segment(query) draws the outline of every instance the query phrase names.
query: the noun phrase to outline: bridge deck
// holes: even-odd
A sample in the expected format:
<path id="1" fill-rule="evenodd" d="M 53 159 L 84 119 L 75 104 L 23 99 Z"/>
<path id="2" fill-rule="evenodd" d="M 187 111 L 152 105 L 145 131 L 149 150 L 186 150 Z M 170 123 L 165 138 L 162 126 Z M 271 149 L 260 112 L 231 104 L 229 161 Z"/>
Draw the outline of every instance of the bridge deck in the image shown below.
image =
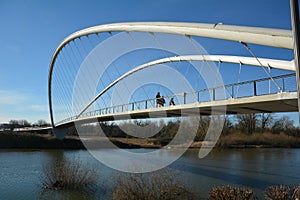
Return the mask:
<path id="1" fill-rule="evenodd" d="M 281 93 L 267 95 L 246 97 L 240 98 L 235 98 L 224 100 L 213 101 L 207 102 L 198 102 L 187 104 L 146 109 L 142 110 L 137 110 L 125 112 L 113 113 L 108 114 L 98 115 L 72 120 L 68 122 L 56 125 L 56 127 L 66 127 L 75 122 L 84 123 L 99 121 L 123 120 L 126 119 L 151 118 L 167 117 L 186 116 L 191 116 L 199 114 L 204 115 L 210 115 L 213 107 L 214 111 L 222 110 L 225 105 L 225 112 L 228 114 L 234 114 L 257 113 L 288 112 L 293 112 L 298 110 L 297 96 L 297 92 L 283 92 Z"/>
<path id="2" fill-rule="evenodd" d="M 17 132 L 39 132 L 46 131 L 50 131 L 52 130 L 52 126 L 48 126 L 46 127 L 28 127 L 20 128 L 16 128 L 12 131 Z"/>

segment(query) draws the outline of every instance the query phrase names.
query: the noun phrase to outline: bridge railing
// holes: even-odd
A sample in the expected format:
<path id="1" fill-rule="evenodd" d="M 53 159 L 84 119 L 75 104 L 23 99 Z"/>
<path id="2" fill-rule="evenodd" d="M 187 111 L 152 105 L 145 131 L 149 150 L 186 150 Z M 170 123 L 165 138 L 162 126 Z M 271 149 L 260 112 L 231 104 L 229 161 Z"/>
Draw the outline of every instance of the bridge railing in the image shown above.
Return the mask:
<path id="1" fill-rule="evenodd" d="M 274 77 L 270 78 L 265 78 L 249 81 L 232 84 L 199 90 L 193 92 L 189 92 L 185 93 L 183 101 L 185 103 L 191 103 L 195 102 L 195 95 L 198 102 L 204 102 L 220 100 L 225 100 L 231 98 L 241 98 L 246 97 L 266 95 L 271 94 L 275 94 L 281 92 L 291 92 L 296 91 L 295 77 L 295 73 L 291 73 L 293 74 L 288 74 Z M 272 80 L 273 79 L 280 87 L 279 89 Z"/>
<path id="2" fill-rule="evenodd" d="M 176 105 L 186 104 L 198 102 L 207 102 L 211 101 L 224 100 L 232 98 L 238 98 L 274 94 L 282 92 L 291 92 L 296 91 L 295 77 L 295 73 L 288 74 L 269 78 L 264 78 L 260 79 L 221 86 L 194 91 L 190 92 L 186 92 L 169 96 L 164 96 L 166 104 L 165 106 L 169 106 L 169 102 L 172 97 Z M 127 104 L 119 105 L 103 108 L 96 110 L 83 113 L 81 116 L 77 117 L 78 116 L 71 117 L 59 122 L 58 124 L 62 124 L 80 118 L 92 117 L 96 116 L 127 112 L 141 110 L 149 109 L 159 107 L 156 103 L 156 98 L 151 98 L 153 99 L 149 99 L 135 102 L 131 102 Z M 277 85 L 275 85 L 273 81 L 276 81 Z M 279 86 L 280 88 L 276 87 Z"/>

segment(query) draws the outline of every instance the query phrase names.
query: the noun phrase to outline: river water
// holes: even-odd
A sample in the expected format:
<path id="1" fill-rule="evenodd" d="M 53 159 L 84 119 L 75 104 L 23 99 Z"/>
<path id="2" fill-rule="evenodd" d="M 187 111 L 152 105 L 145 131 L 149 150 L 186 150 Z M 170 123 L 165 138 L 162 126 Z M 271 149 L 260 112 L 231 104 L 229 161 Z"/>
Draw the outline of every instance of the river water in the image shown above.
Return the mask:
<path id="1" fill-rule="evenodd" d="M 72 151 L 68 150 L 46 150 L 38 151 L 34 150 L 30 151 L 18 150 L 0 150 L 0 199 L 100 199 L 111 199 L 113 187 L 113 180 L 118 172 L 102 164 L 90 155 L 89 151 L 81 150 Z M 173 170 L 182 177 L 185 184 L 203 198 L 207 197 L 208 192 L 213 186 L 225 185 L 249 187 L 253 188 L 260 199 L 263 199 L 263 192 L 268 186 L 281 184 L 290 185 L 296 185 L 300 183 L 300 149 L 280 149 L 269 148 L 265 149 L 226 149 L 214 150 L 206 157 L 200 160 L 197 156 L 198 150 L 195 149 L 189 150 L 179 159 L 169 166 L 171 170 Z M 83 193 L 79 191 L 66 191 L 46 190 L 41 187 L 41 178 L 44 166 L 61 157 L 68 159 L 78 159 L 90 165 L 96 166 L 100 174 L 99 186 L 97 190 L 90 194 Z M 170 156 L 167 149 L 162 156 Z M 101 151 L 112 151 L 102 149 Z M 143 150 L 147 152 L 152 150 Z"/>

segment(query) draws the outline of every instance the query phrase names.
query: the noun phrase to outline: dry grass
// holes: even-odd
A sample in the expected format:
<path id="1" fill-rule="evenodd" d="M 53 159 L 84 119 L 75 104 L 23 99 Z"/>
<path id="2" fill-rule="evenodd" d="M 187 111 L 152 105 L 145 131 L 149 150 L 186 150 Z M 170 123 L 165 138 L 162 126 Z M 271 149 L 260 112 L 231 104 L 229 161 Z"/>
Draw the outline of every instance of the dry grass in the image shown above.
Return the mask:
<path id="1" fill-rule="evenodd" d="M 82 143 L 79 139 L 70 138 L 66 138 L 63 140 L 59 140 L 54 137 L 55 136 L 31 133 L 27 133 L 17 132 L 19 133 L 7 131 L 5 132 L 0 132 L 0 148 L 19 148 L 40 149 L 84 149 L 84 147 Z"/>
<path id="2" fill-rule="evenodd" d="M 299 137 L 289 136 L 284 134 L 258 133 L 257 133 L 250 135 L 239 133 L 234 133 L 229 135 L 223 136 L 219 139 L 218 144 L 219 147 L 246 147 L 252 146 L 273 147 L 300 147 L 300 139 Z"/>
<path id="3" fill-rule="evenodd" d="M 289 186 L 279 185 L 281 186 L 271 186 L 266 189 L 264 193 L 265 195 L 265 199 L 268 200 L 292 200 L 299 199 L 300 197 L 300 187 L 298 186 L 294 186 L 296 187 L 292 188 Z"/>
<path id="4" fill-rule="evenodd" d="M 250 188 L 242 188 L 227 186 L 219 186 L 211 189 L 209 193 L 209 198 L 207 199 L 216 200 L 236 200 L 234 199 L 243 200 L 258 199 L 254 194 L 253 190 Z M 284 185 L 280 185 L 278 186 L 269 186 L 264 192 L 264 199 L 269 200 L 295 200 L 300 199 L 300 186 L 296 186 L 292 187 Z"/>
<path id="5" fill-rule="evenodd" d="M 228 186 L 218 186 L 220 187 L 216 187 L 212 188 L 209 194 L 209 199 L 214 200 L 233 200 L 235 199 L 240 200 L 244 200 L 257 199 L 257 198 L 254 194 L 253 190 L 249 188 L 240 188 Z"/>
<path id="6" fill-rule="evenodd" d="M 162 171 L 143 174 L 124 174 L 117 177 L 115 181 L 115 188 L 113 192 L 113 199 L 118 200 L 141 200 L 139 199 L 147 200 L 160 199 L 158 200 L 181 199 L 193 199 L 194 194 L 186 188 L 185 184 L 181 182 L 177 176 L 167 169 L 160 170 Z"/>
<path id="7" fill-rule="evenodd" d="M 75 190 L 79 189 L 82 191 L 87 191 L 94 190 L 96 186 L 98 179 L 98 175 L 97 171 L 93 168 L 87 166 L 87 165 L 76 159 L 74 160 L 67 160 L 63 159 L 61 160 L 57 159 L 56 161 L 52 162 L 48 165 L 44 166 L 43 173 L 41 177 L 41 181 L 44 188 L 49 189 L 61 190 L 65 189 L 70 190 Z"/>

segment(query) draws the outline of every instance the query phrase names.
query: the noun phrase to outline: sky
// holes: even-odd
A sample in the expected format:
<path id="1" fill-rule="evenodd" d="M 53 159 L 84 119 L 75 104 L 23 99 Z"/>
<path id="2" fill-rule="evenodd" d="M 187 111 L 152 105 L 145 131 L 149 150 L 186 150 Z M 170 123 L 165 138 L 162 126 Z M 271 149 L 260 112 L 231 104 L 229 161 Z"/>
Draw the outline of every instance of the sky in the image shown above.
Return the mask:
<path id="1" fill-rule="evenodd" d="M 49 1 L 43 0 L 0 0 L 0 22 L 1 26 L 0 41 L 0 123 L 7 122 L 12 119 L 25 119 L 33 123 L 41 119 L 50 122 L 47 87 L 49 65 L 54 51 L 61 41 L 70 34 L 81 29 L 97 25 L 119 22 L 142 21 L 165 21 L 210 23 L 214 24 L 220 22 L 224 24 L 250 26 L 291 29 L 290 9 L 288 0 L 202 0 L 97 0 L 53 0 Z M 264 50 L 257 46 L 256 53 L 260 55 L 289 60 L 293 59 L 292 51 L 274 50 L 273 54 L 265 54 Z M 203 44 L 208 53 L 220 53 L 224 49 L 228 50 L 228 46 L 226 42 L 216 48 L 213 40 L 204 40 Z M 298 117 L 297 113 L 290 113 L 291 118 L 297 121 Z M 241 49 L 229 49 L 228 53 L 234 54 Z"/>

